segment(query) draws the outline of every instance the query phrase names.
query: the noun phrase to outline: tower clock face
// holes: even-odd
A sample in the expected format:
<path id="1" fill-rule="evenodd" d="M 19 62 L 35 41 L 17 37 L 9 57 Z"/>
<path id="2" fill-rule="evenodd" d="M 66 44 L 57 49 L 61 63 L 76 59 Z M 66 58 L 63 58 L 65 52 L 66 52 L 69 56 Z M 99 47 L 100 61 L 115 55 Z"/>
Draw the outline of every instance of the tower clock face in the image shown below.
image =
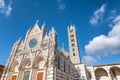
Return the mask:
<path id="1" fill-rule="evenodd" d="M 34 38 L 30 40 L 29 45 L 30 48 L 34 48 L 37 44 L 37 40 Z"/>

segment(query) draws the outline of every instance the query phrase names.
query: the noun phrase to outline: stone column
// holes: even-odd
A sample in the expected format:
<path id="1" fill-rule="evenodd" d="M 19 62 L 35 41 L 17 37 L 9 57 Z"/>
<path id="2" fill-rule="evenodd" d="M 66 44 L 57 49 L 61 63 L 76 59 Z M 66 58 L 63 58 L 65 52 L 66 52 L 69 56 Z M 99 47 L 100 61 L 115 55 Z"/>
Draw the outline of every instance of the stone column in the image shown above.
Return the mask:
<path id="1" fill-rule="evenodd" d="M 37 80 L 37 69 L 36 68 L 32 68 L 32 69 L 31 79 L 29 80 Z"/>
<path id="2" fill-rule="evenodd" d="M 110 71 L 107 71 L 107 72 L 109 79 L 110 80 L 112 80 L 112 75 L 111 77 Z"/>
<path id="3" fill-rule="evenodd" d="M 17 80 L 21 80 L 23 77 L 24 70 L 19 70 L 19 71 L 18 75 Z"/>
<path id="4" fill-rule="evenodd" d="M 4 80 L 8 80 L 12 78 L 11 77 L 12 72 L 8 72 L 7 76 L 6 74 L 6 79 Z"/>

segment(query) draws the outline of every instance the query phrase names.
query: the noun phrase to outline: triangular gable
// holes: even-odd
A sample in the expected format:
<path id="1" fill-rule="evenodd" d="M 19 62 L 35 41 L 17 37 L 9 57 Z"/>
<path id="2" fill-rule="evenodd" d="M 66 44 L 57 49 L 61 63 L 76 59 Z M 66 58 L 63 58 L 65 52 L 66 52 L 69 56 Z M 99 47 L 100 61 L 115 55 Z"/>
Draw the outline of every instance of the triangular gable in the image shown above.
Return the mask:
<path id="1" fill-rule="evenodd" d="M 36 22 L 36 23 L 32 29 L 31 30 L 29 35 L 32 35 L 40 33 L 41 31 L 38 25 L 38 22 Z"/>

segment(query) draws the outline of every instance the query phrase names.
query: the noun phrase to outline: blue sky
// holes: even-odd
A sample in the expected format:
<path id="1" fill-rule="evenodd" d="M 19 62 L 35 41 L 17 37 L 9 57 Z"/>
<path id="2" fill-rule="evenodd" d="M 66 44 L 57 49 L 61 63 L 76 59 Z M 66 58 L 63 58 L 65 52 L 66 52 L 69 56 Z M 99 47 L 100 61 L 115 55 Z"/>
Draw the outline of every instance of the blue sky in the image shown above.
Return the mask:
<path id="1" fill-rule="evenodd" d="M 45 21 L 46 25 L 47 33 L 54 26 L 55 29 L 58 35 L 58 49 L 62 48 L 62 44 L 63 42 L 68 52 L 68 42 L 67 27 L 73 24 L 76 26 L 77 33 L 78 37 L 79 45 L 81 56 L 82 61 L 88 65 L 108 64 L 115 63 L 119 63 L 120 61 L 120 57 L 119 59 L 120 53 L 120 9 L 119 5 L 120 1 L 118 0 L 112 1 L 114 0 L 0 0 L 0 51 L 0 64 L 1 64 L 5 65 L 7 60 L 9 56 L 13 45 L 15 41 L 19 39 L 19 37 L 25 38 L 25 35 L 28 29 L 33 27 L 37 19 L 38 21 L 39 19 L 39 24 L 40 28 Z"/>

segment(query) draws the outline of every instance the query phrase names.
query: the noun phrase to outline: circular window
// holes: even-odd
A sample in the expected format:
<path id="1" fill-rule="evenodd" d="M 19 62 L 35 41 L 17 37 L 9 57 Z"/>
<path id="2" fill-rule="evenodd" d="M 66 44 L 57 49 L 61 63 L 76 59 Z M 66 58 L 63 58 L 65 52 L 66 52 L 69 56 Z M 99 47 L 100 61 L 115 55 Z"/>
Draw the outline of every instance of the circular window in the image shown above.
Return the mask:
<path id="1" fill-rule="evenodd" d="M 32 48 L 36 46 L 37 42 L 38 41 L 34 38 L 32 39 L 31 39 L 29 43 L 29 47 Z"/>

